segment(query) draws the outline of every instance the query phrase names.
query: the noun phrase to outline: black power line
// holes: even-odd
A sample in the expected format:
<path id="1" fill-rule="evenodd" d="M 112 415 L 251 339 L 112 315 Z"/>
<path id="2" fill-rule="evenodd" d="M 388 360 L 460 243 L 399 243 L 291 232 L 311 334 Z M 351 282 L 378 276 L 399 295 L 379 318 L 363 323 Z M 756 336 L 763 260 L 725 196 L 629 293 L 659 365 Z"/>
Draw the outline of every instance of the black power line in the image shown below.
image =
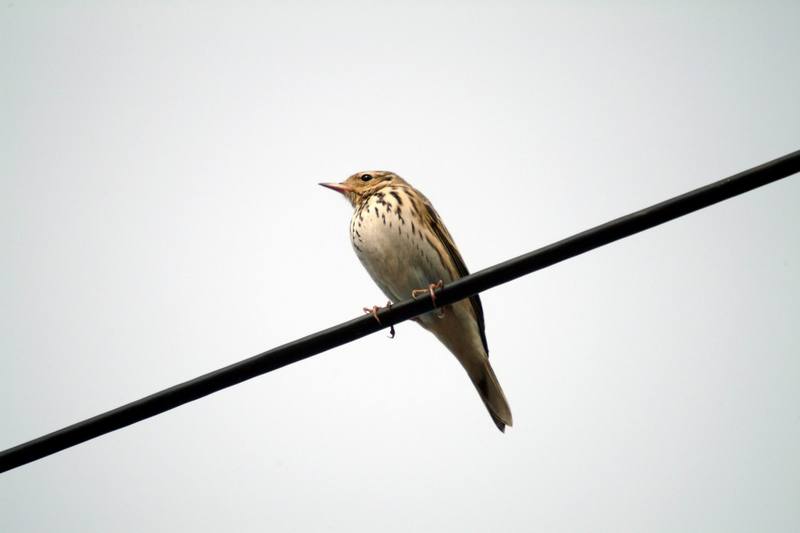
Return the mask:
<path id="1" fill-rule="evenodd" d="M 379 313 L 381 324 L 368 315 L 332 327 L 188 381 L 9 449 L 0 453 L 0 472 L 4 472 L 107 433 L 127 426 L 244 381 L 365 336 L 433 309 L 430 297 L 417 300 L 407 300 Z M 582 232 L 524 255 L 504 262 L 453 282 L 436 293 L 437 304 L 442 305 L 453 303 L 477 293 L 650 228 L 791 175 L 800 171 L 800 150 L 780 158 Z"/>

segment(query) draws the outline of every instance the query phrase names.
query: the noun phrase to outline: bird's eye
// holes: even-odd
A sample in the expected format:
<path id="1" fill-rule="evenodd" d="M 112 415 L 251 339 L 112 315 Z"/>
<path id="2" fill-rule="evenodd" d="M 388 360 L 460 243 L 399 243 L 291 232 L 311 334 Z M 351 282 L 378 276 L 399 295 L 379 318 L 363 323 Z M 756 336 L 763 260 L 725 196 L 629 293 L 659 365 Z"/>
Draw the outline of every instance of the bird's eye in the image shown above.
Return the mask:
<path id="1" fill-rule="evenodd" d="M 369 174 L 364 174 L 360 176 L 360 179 L 365 182 L 369 181 L 373 179 L 373 176 Z"/>

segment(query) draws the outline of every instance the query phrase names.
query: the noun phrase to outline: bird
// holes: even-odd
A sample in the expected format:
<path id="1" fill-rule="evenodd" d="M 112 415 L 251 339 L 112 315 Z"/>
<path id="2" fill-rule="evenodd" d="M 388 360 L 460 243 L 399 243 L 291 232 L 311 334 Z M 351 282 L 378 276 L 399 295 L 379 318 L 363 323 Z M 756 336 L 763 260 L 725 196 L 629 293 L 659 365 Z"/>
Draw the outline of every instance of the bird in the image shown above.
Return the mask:
<path id="1" fill-rule="evenodd" d="M 351 244 L 360 261 L 376 284 L 390 300 L 389 305 L 426 293 L 430 294 L 435 306 L 435 289 L 470 274 L 449 232 L 431 203 L 424 195 L 395 173 L 381 170 L 356 172 L 340 183 L 322 183 L 318 184 L 343 194 L 353 208 L 349 229 Z M 419 316 L 413 320 L 437 337 L 457 359 L 474 385 L 495 425 L 502 432 L 513 423 L 510 407 L 489 360 L 483 309 L 478 294 Z M 371 311 L 378 320 L 376 306 Z"/>

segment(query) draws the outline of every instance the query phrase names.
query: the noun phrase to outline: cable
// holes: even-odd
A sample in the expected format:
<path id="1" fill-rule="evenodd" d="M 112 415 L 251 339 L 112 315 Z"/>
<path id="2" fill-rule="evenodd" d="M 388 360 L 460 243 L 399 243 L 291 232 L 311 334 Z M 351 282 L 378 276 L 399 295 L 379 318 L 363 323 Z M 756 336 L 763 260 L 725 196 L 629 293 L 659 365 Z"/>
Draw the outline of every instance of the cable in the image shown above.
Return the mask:
<path id="1" fill-rule="evenodd" d="M 15 468 L 99 436 L 143 420 L 239 383 L 365 336 L 433 309 L 431 299 L 427 297 L 417 300 L 407 300 L 379 313 L 381 325 L 372 316 L 366 315 L 310 335 L 209 373 L 30 441 L 0 452 L 0 473 Z M 800 171 L 800 150 L 769 162 L 595 227 L 534 251 L 483 270 L 453 282 L 436 293 L 437 304 L 446 305 L 575 256 L 789 176 Z"/>

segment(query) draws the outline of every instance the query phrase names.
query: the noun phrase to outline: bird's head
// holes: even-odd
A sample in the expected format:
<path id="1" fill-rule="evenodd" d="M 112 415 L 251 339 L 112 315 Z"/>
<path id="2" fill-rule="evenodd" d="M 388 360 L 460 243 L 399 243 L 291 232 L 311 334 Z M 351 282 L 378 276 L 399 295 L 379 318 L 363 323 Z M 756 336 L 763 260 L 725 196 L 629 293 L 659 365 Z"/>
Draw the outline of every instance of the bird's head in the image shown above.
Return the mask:
<path id="1" fill-rule="evenodd" d="M 339 192 L 345 196 L 354 207 L 358 206 L 362 200 L 388 186 L 403 183 L 402 178 L 392 172 L 379 170 L 363 171 L 352 175 L 340 183 L 320 183 L 320 185 Z"/>

